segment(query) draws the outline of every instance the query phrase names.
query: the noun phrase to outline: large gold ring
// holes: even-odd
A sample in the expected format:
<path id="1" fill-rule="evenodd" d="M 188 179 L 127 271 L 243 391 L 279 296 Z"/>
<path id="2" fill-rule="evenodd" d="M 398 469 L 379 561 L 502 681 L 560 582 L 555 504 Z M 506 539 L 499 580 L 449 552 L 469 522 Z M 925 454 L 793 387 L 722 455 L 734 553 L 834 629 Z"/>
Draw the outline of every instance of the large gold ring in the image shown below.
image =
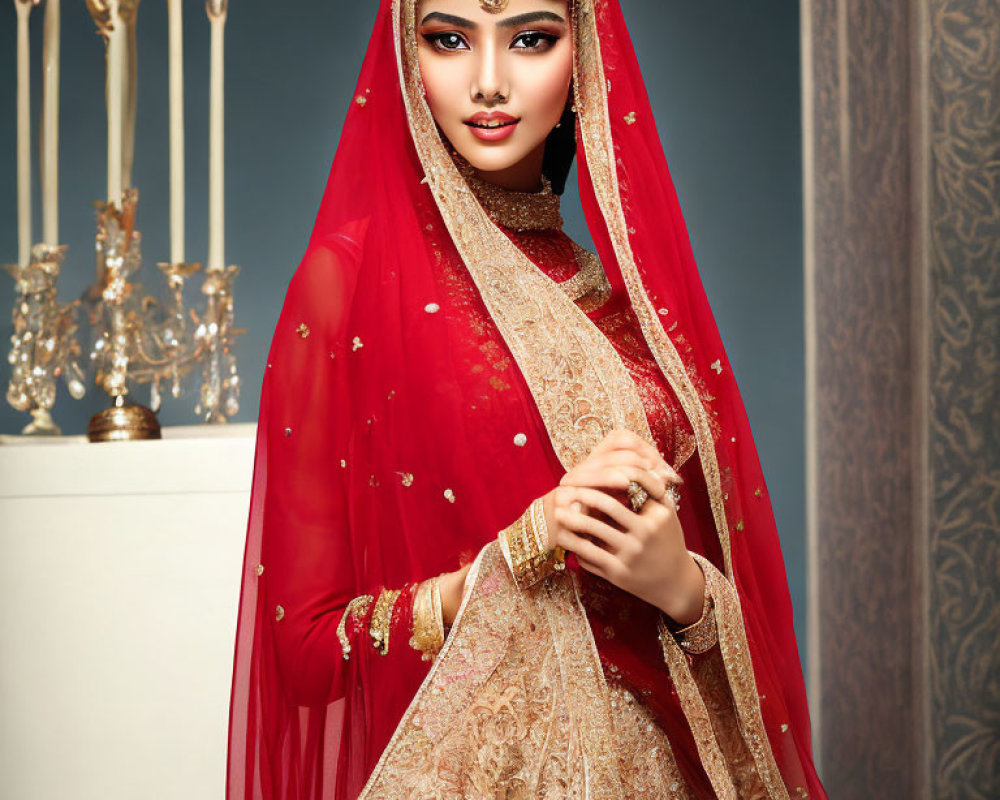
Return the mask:
<path id="1" fill-rule="evenodd" d="M 630 481 L 627 492 L 632 510 L 636 513 L 640 512 L 646 502 L 650 498 L 648 493 L 637 481 Z"/>

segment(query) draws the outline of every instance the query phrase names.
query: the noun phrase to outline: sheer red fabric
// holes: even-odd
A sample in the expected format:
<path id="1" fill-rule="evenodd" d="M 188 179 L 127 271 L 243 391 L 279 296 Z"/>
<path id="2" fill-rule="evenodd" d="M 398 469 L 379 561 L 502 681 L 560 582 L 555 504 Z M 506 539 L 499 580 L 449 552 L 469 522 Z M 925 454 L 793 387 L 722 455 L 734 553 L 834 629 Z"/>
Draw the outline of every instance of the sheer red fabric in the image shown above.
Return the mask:
<path id="1" fill-rule="evenodd" d="M 264 371 L 236 645 L 230 716 L 227 797 L 231 800 L 310 800 L 357 797 L 430 666 L 408 645 L 411 589 L 419 581 L 461 566 L 565 472 L 517 362 L 480 296 L 426 183 L 403 99 L 391 0 L 383 0 L 308 247 L 288 287 Z M 648 296 L 710 414 L 715 456 L 722 474 L 731 549 L 731 577 L 739 592 L 755 680 L 768 739 L 790 795 L 824 797 L 811 763 L 809 725 L 784 566 L 763 476 L 740 395 L 700 281 L 632 46 L 616 0 L 594 2 L 604 73 L 575 79 L 608 82 L 607 106 L 614 142 L 614 154 L 589 152 L 577 127 L 580 192 L 590 232 L 615 293 L 608 307 L 591 315 L 599 326 L 608 313 L 636 314 L 593 184 L 592 171 L 615 169 L 632 252 Z M 657 714 L 698 796 L 711 796 L 656 642 L 652 608 L 624 636 L 604 637 L 599 611 L 588 609 L 602 659 L 617 666 Z M 682 522 L 689 546 L 724 570 L 726 561 L 703 474 L 705 452 L 695 452 L 686 460 Z M 346 660 L 337 629 L 350 599 L 386 588 L 401 589 L 386 655 L 377 654 L 368 635 L 369 610 L 343 627 L 351 647 Z M 608 333 L 613 342 L 643 345 L 638 359 L 675 413 L 677 431 L 690 430 L 635 326 Z M 581 574 L 592 595 L 617 591 Z"/>

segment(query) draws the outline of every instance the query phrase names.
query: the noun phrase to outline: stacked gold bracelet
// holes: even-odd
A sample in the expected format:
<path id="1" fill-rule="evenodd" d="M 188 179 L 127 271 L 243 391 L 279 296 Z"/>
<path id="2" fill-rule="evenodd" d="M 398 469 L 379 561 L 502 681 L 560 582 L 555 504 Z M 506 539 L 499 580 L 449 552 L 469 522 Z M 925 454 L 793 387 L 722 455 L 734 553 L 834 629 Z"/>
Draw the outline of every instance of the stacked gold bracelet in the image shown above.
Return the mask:
<path id="1" fill-rule="evenodd" d="M 443 646 L 445 639 L 445 629 L 443 617 L 439 578 L 435 577 L 420 583 L 414 597 L 412 635 L 409 642 L 410 646 L 421 652 L 423 661 L 432 660 Z"/>
<path id="2" fill-rule="evenodd" d="M 543 498 L 537 498 L 529 508 L 532 526 L 539 551 L 545 556 L 547 560 L 551 560 L 551 566 L 553 571 L 561 571 L 565 569 L 565 549 L 558 545 L 549 549 L 549 535 L 545 513 Z"/>
<path id="3" fill-rule="evenodd" d="M 533 585 L 553 573 L 565 569 L 565 551 L 560 547 L 548 548 L 548 535 L 542 498 L 538 498 L 528 508 L 520 518 L 499 534 L 500 546 L 517 585 L 523 589 Z"/>

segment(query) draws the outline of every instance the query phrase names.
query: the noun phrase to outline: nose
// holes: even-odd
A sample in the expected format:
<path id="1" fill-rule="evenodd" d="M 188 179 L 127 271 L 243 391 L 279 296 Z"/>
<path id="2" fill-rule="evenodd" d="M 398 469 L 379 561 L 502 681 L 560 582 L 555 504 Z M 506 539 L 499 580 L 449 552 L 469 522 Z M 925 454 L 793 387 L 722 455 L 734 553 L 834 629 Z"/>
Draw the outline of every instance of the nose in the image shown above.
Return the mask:
<path id="1" fill-rule="evenodd" d="M 479 49 L 474 75 L 470 86 L 473 102 L 505 103 L 510 95 L 502 63 L 502 59 L 494 43 L 489 42 Z"/>

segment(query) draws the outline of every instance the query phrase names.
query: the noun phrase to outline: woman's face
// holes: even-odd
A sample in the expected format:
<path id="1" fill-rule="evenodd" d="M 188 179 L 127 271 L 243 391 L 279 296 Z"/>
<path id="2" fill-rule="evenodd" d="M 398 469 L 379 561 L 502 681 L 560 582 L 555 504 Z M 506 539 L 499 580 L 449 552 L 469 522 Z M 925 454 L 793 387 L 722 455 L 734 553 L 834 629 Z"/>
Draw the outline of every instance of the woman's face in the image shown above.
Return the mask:
<path id="1" fill-rule="evenodd" d="M 420 0 L 417 6 L 416 31 L 420 69 L 432 116 L 454 148 L 487 180 L 516 189 L 531 190 L 537 187 L 546 137 L 559 121 L 567 104 L 572 77 L 572 37 L 566 0 L 510 0 L 502 13 L 490 13 L 476 0 Z"/>

